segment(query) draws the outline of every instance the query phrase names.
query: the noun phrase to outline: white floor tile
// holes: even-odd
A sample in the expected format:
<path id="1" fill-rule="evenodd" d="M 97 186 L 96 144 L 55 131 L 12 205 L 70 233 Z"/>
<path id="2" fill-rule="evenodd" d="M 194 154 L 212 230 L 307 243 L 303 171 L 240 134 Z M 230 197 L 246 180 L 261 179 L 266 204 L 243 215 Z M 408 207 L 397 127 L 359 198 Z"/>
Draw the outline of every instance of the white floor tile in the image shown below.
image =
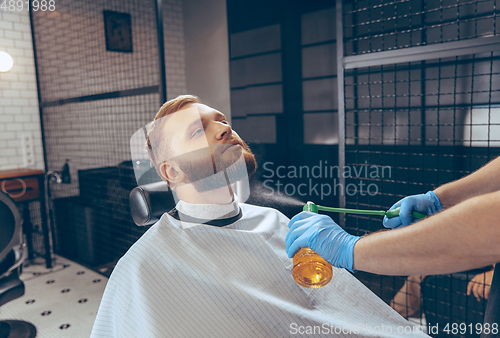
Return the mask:
<path id="1" fill-rule="evenodd" d="M 89 337 L 108 278 L 78 264 L 60 256 L 56 256 L 52 269 L 47 269 L 43 258 L 37 258 L 26 267 L 24 267 L 21 279 L 25 284 L 25 295 L 0 307 L 0 319 L 14 319 L 27 321 L 33 324 L 37 329 L 37 338 L 57 338 L 69 337 L 74 338 Z"/>

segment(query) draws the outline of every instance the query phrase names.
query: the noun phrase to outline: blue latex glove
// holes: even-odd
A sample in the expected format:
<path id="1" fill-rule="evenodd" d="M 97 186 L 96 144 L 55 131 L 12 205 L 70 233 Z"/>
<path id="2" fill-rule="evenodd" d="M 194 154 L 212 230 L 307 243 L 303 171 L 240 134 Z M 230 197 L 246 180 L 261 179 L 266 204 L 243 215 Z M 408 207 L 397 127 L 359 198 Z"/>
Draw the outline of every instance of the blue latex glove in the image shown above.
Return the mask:
<path id="1" fill-rule="evenodd" d="M 339 226 L 329 217 L 325 215 L 321 215 L 311 212 L 301 212 L 293 217 L 290 221 L 288 225 L 290 229 L 286 237 L 286 251 L 289 258 L 293 257 L 298 250 L 305 247 L 309 247 L 321 256 L 321 257 L 334 266 L 340 268 L 345 268 L 353 272 L 353 251 L 354 245 L 361 237 L 350 235 Z"/>
<path id="2" fill-rule="evenodd" d="M 391 218 L 384 217 L 383 224 L 386 228 L 398 228 L 406 226 L 420 219 L 412 217 L 412 211 L 417 211 L 425 214 L 429 216 L 443 209 L 443 208 L 437 196 L 431 190 L 425 194 L 414 195 L 405 197 L 393 205 L 390 210 L 401 207 L 399 216 Z"/>

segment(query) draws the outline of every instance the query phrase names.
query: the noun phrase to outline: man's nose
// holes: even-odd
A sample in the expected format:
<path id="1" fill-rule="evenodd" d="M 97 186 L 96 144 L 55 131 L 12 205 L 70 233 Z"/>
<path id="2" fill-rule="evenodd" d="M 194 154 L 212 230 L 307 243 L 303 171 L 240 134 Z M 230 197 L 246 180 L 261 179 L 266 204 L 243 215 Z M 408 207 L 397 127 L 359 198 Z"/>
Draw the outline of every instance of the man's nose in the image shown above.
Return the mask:
<path id="1" fill-rule="evenodd" d="M 225 138 L 230 137 L 232 133 L 232 129 L 229 125 L 221 124 L 218 129 L 216 135 L 217 140 L 221 140 Z"/>

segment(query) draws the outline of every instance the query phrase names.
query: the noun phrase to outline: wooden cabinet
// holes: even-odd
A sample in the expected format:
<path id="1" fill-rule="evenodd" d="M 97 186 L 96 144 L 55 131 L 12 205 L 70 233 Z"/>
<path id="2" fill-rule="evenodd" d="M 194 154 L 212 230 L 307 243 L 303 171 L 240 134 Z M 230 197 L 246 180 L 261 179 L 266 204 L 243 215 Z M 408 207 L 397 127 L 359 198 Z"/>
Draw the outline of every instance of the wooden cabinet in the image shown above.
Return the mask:
<path id="1" fill-rule="evenodd" d="M 7 194 L 16 202 L 29 201 L 38 199 L 44 196 L 40 196 L 40 186 L 43 182 L 43 176 L 45 172 L 41 170 L 25 169 L 18 169 L 16 170 L 8 170 L 0 171 L 0 191 L 1 191 Z"/>
<path id="2" fill-rule="evenodd" d="M 39 184 L 38 179 L 33 177 L 27 178 L 19 178 L 7 179 L 0 181 L 0 190 L 8 195 L 17 202 L 33 200 L 39 198 Z"/>

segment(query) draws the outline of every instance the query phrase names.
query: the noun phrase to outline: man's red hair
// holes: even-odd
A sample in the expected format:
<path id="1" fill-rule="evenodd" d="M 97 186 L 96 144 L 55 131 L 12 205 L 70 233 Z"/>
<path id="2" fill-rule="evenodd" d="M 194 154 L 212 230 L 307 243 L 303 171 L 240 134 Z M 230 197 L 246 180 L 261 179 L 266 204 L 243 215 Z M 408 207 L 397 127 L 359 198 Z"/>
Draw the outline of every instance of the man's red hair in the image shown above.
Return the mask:
<path id="1" fill-rule="evenodd" d="M 157 113 L 153 122 L 147 133 L 147 144 L 146 146 L 151 163 L 155 168 L 160 177 L 165 180 L 160 171 L 160 166 L 163 162 L 169 149 L 169 135 L 165 135 L 160 131 L 162 131 L 165 119 L 163 117 L 181 110 L 187 105 L 195 103 L 201 103 L 200 99 L 196 96 L 192 95 L 181 95 L 164 103 Z"/>

